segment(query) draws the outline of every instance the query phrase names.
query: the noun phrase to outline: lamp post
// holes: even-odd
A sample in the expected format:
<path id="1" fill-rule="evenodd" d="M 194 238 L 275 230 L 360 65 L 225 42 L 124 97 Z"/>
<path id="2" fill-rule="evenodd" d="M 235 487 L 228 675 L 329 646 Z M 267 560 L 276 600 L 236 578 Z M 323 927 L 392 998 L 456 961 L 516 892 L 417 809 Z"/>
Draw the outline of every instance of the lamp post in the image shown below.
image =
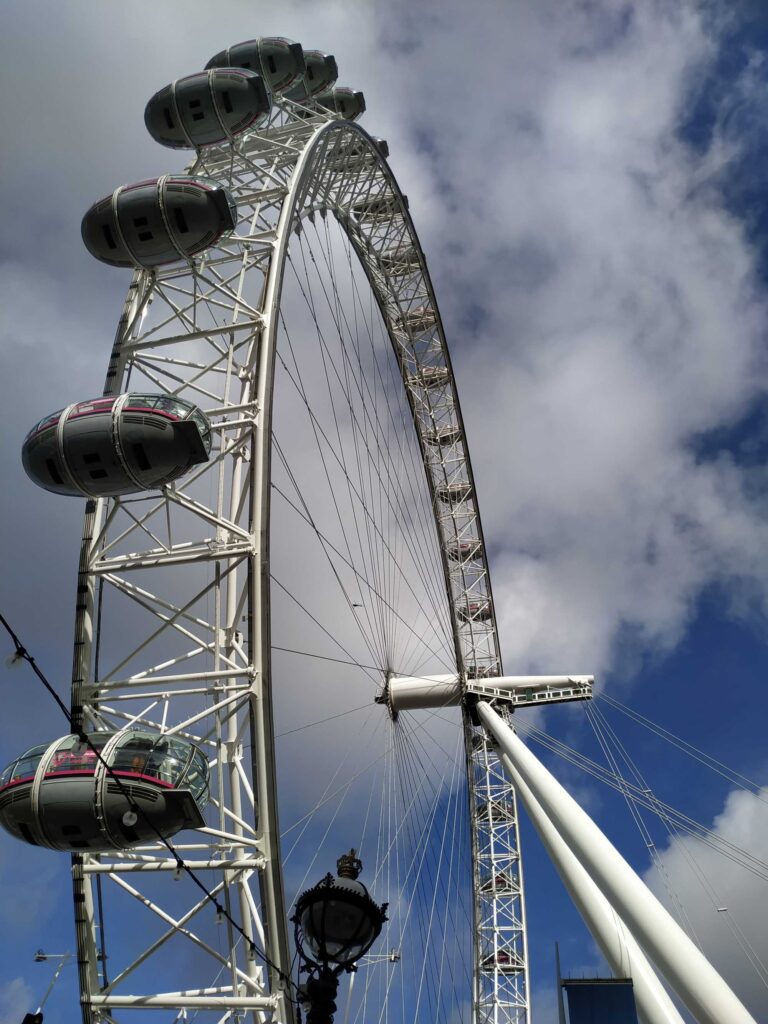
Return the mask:
<path id="1" fill-rule="evenodd" d="M 25 1014 L 22 1024 L 43 1024 L 43 1016 L 42 1009 L 51 993 L 55 984 L 65 965 L 71 961 L 72 957 L 72 953 L 55 954 L 45 953 L 42 949 L 38 949 L 34 956 L 34 962 L 38 963 L 50 960 L 59 960 L 59 964 L 47 989 L 35 1013 L 29 1013 Z"/>
<path id="2" fill-rule="evenodd" d="M 296 949 L 309 976 L 300 989 L 300 999 L 306 1006 L 306 1024 L 332 1024 L 339 976 L 344 971 L 354 971 L 356 962 L 366 954 L 379 934 L 386 919 L 387 904 L 379 906 L 372 900 L 364 884 L 357 879 L 363 865 L 353 849 L 338 859 L 336 878 L 329 873 L 313 887 L 300 895 L 292 918 L 295 928 Z"/>

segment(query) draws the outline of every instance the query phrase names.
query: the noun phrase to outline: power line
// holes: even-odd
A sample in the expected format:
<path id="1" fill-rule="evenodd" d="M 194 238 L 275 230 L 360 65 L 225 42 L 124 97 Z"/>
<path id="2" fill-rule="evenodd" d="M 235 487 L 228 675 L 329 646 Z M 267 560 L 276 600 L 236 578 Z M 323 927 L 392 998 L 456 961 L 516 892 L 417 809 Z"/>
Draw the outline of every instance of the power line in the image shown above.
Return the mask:
<path id="1" fill-rule="evenodd" d="M 40 681 L 59 707 L 66 719 L 73 734 L 77 735 L 79 741 L 91 751 L 125 798 L 130 811 L 142 819 L 168 851 L 174 859 L 178 870 L 183 871 L 200 890 L 215 909 L 244 939 L 251 954 L 258 957 L 271 969 L 277 973 L 283 983 L 295 989 L 298 996 L 298 987 L 287 974 L 274 964 L 266 954 L 257 947 L 253 940 L 237 922 L 183 859 L 170 841 L 158 829 L 139 804 L 135 802 L 120 778 L 102 756 L 100 751 L 91 741 L 88 735 L 82 729 L 74 727 L 71 714 L 32 656 L 23 645 L 15 632 L 1 613 L 0 622 L 13 642 L 15 660 L 24 660 L 29 664 Z M 296 1000 L 286 993 L 288 998 L 295 1004 Z"/>

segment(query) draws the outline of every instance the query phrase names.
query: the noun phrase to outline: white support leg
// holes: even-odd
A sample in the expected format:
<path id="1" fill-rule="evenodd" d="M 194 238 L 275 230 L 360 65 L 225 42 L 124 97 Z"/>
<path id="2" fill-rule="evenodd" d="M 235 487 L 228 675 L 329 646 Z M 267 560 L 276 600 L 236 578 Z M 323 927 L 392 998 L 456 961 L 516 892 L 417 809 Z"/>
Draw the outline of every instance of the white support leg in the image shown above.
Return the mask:
<path id="1" fill-rule="evenodd" d="M 724 980 L 653 895 L 591 819 L 522 742 L 490 705 L 480 702 L 477 707 L 480 720 L 510 760 L 565 842 L 610 903 L 624 920 L 644 949 L 700 1024 L 756 1024 L 755 1020 Z"/>
<path id="2" fill-rule="evenodd" d="M 506 755 L 502 755 L 502 763 L 567 890 L 583 919 L 602 951 L 616 977 L 628 977 L 632 979 L 637 1010 L 642 1024 L 684 1024 L 681 1017 L 647 959 L 617 913 L 611 906 L 558 833 L 556 828 Z"/>

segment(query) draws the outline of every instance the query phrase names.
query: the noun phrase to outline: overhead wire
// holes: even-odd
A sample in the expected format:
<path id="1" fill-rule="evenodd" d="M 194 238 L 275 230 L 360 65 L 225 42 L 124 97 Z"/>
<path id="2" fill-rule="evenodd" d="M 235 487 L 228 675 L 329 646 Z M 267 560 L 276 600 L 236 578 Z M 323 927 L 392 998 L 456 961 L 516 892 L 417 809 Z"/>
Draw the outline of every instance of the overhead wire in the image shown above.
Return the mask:
<path id="1" fill-rule="evenodd" d="M 24 646 L 4 616 L 0 613 L 0 623 L 8 634 L 14 646 L 14 655 L 17 659 L 26 661 L 61 711 L 79 741 L 91 751 L 127 802 L 128 809 L 142 819 L 173 858 L 178 870 L 182 871 L 202 893 L 204 897 L 214 908 L 245 941 L 250 953 L 262 960 L 265 965 L 275 972 L 289 989 L 293 986 L 298 996 L 298 990 L 292 979 L 267 956 L 218 900 L 196 873 L 184 860 L 170 840 L 162 834 L 142 808 L 135 801 L 119 776 L 105 760 L 99 750 L 84 731 L 75 727 L 71 714 L 32 656 Z M 290 993 L 286 992 L 287 998 L 295 1002 Z"/>

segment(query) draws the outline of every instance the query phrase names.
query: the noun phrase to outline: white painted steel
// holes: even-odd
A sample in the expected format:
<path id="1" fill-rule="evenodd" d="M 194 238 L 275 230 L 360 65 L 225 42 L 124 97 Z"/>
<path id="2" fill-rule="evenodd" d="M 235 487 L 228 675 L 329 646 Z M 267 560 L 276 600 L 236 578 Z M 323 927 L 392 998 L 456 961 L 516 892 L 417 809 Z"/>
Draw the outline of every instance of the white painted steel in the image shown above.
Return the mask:
<path id="1" fill-rule="evenodd" d="M 453 706 L 459 705 L 463 697 L 463 687 L 459 675 L 443 675 L 427 677 L 392 677 L 387 683 L 387 694 L 389 707 L 393 712 Z"/>
<path id="2" fill-rule="evenodd" d="M 594 681 L 594 676 L 558 675 L 536 676 L 496 676 L 488 680 L 463 680 L 462 675 L 444 675 L 400 677 L 394 676 L 388 680 L 386 690 L 387 702 L 392 712 L 454 706 L 459 705 L 467 693 L 481 697 L 507 700 L 512 704 L 524 706 L 540 703 L 550 703 L 591 698 Z"/>
<path id="3" fill-rule="evenodd" d="M 755 1020 L 724 980 L 650 891 L 586 813 L 528 749 L 501 716 L 488 703 L 479 703 L 477 710 L 482 723 L 515 767 L 520 776 L 571 850 L 634 935 L 645 951 L 700 1024 L 756 1024 Z"/>
<path id="4" fill-rule="evenodd" d="M 631 978 L 639 1017 L 642 1024 L 684 1024 L 683 1020 L 638 944 L 623 922 L 563 840 L 540 804 L 535 798 L 510 759 L 505 755 L 502 762 L 530 819 L 543 843 L 570 896 L 617 978 Z"/>
<path id="5" fill-rule="evenodd" d="M 79 566 L 72 686 L 73 722 L 95 728 L 147 726 L 203 744 L 214 768 L 214 796 L 218 828 L 199 830 L 200 843 L 180 843 L 177 849 L 202 851 L 195 863 L 215 873 L 212 888 L 272 965 L 251 956 L 227 924 L 224 957 L 190 929 L 188 921 L 210 907 L 197 893 L 184 912 L 168 913 L 145 887 L 176 874 L 175 862 L 160 845 L 143 847 L 143 863 L 126 854 L 72 857 L 83 1024 L 98 1024 L 105 1006 L 150 1006 L 115 991 L 139 964 L 164 954 L 169 939 L 185 939 L 265 1001 L 249 1021 L 291 1022 L 294 1012 L 284 977 L 290 969 L 278 836 L 270 675 L 269 482 L 274 352 L 288 239 L 317 210 L 333 213 L 360 260 L 393 345 L 422 454 L 441 549 L 446 597 L 452 622 L 457 674 L 493 676 L 501 669 L 491 589 L 473 481 L 453 375 L 432 285 L 410 216 L 391 172 L 362 130 L 322 111 L 307 120 L 294 118 L 290 102 L 278 102 L 270 122 L 231 145 L 200 150 L 188 171 L 216 178 L 233 190 L 240 212 L 239 231 L 193 262 L 134 273 L 112 348 L 104 394 L 117 393 L 138 376 L 154 390 L 191 397 L 210 415 L 220 446 L 211 461 L 157 494 L 126 501 L 88 500 Z M 514 795 L 493 751 L 464 715 L 472 835 L 475 912 L 473 1020 L 484 1024 L 528 1024 L 528 973 L 524 903 Z M 103 878 L 169 926 L 161 936 L 122 964 L 118 929 L 112 929 L 111 965 L 119 973 L 108 981 L 98 951 L 100 938 L 94 880 Z M 156 628 L 127 645 L 117 664 L 98 666 L 102 593 L 149 615 Z M 352 140 L 368 147 L 370 161 L 339 174 L 337 153 Z M 389 274 L 380 256 L 395 244 L 411 247 L 407 266 Z M 358 198 L 373 202 L 387 198 L 387 216 L 357 218 L 352 211 Z M 480 891 L 481 883 L 501 864 L 510 881 L 507 891 Z M 181 572 L 205 573 L 205 584 L 181 585 Z M 482 619 L 458 614 L 474 604 L 487 610 Z M 208 495 L 194 490 L 203 477 L 213 482 Z M 467 544 L 468 557 L 455 558 L 460 544 Z M 437 499 L 437 492 L 457 495 L 448 502 Z M 199 672 L 184 670 L 204 658 Z M 492 800 L 494 813 L 480 820 Z M 168 653 L 169 637 L 180 649 Z"/>

